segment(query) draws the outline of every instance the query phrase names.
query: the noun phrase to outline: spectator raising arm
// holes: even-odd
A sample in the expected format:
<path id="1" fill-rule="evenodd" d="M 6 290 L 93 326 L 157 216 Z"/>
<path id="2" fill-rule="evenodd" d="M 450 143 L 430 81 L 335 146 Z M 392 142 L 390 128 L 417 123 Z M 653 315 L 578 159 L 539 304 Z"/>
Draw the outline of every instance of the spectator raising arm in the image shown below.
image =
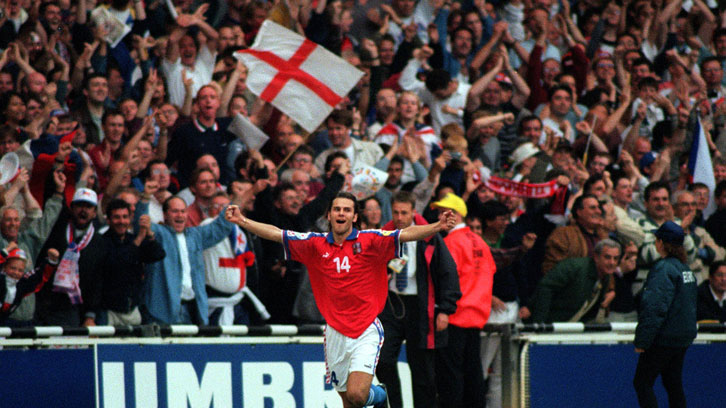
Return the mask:
<path id="1" fill-rule="evenodd" d="M 500 73 L 504 65 L 504 57 L 499 52 L 496 56 L 496 62 L 494 67 L 488 72 L 473 83 L 468 93 L 466 103 L 466 111 L 473 112 L 477 110 L 481 104 L 481 96 L 488 85 L 495 78 L 498 73 Z"/>

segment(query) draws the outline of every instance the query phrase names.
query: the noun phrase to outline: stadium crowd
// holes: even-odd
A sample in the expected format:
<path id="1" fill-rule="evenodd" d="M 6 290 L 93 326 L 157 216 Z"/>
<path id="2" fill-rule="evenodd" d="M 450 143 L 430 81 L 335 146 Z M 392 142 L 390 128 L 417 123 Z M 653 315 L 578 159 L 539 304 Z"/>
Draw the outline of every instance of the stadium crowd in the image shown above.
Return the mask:
<path id="1" fill-rule="evenodd" d="M 329 0 L 172 0 L 2 0 L 0 24 L 0 153 L 5 159 L 0 216 L 2 325 L 191 324 L 321 323 L 304 266 L 286 259 L 283 245 L 260 239 L 218 216 L 230 202 L 257 220 L 295 231 L 327 231 L 326 211 L 332 198 L 351 181 L 352 170 L 366 164 L 388 173 L 384 187 L 359 202 L 360 229 L 399 228 L 437 220 L 437 208 L 453 209 L 481 243 L 453 233 L 429 246 L 447 254 L 431 265 L 458 265 L 459 284 L 434 280 L 436 305 L 456 329 L 481 328 L 486 322 L 637 321 L 638 292 L 658 257 L 653 231 L 669 219 L 683 226 L 689 266 L 699 282 L 698 318 L 726 321 L 726 129 L 726 13 L 712 0 L 562 0 L 369 0 L 351 1 Z M 310 134 L 247 88 L 248 69 L 233 54 L 250 46 L 266 18 L 304 35 L 363 71 L 363 77 L 316 131 Z M 271 137 L 258 152 L 227 129 L 240 113 Z M 507 179 L 523 187 L 546 183 L 555 187 L 553 196 L 511 195 L 489 184 L 489 177 Z M 428 292 L 427 281 L 410 276 L 408 285 L 392 273 L 388 302 Z M 486 261 L 468 270 L 457 246 L 482 248 Z M 484 368 L 497 361 L 497 342 L 486 340 L 480 353 Z M 432 262 L 423 253 L 411 258 L 413 269 Z M 713 180 L 696 173 L 704 168 L 713 172 Z"/>

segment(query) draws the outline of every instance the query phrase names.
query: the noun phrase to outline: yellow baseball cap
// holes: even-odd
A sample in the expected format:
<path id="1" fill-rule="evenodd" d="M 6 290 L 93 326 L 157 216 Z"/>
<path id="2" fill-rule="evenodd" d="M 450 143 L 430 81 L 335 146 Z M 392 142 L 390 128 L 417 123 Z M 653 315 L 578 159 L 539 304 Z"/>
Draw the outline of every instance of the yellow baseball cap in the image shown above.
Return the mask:
<path id="1" fill-rule="evenodd" d="M 460 214 L 464 218 L 467 214 L 467 207 L 465 202 L 461 198 L 456 195 L 452 193 L 448 193 L 444 198 L 438 201 L 431 204 L 431 208 L 444 208 L 453 210 Z"/>

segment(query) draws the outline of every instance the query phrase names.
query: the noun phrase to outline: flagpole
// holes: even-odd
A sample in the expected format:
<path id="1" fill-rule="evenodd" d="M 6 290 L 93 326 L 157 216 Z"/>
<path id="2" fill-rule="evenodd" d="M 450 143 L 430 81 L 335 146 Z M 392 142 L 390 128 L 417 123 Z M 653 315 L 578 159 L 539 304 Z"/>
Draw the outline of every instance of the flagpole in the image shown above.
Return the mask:
<path id="1" fill-rule="evenodd" d="M 275 171 L 276 172 L 287 162 L 298 149 L 301 146 L 306 144 L 313 133 L 308 133 L 305 137 L 302 143 L 299 145 L 284 157 L 282 161 L 276 166 Z"/>
<path id="2" fill-rule="evenodd" d="M 597 120 L 598 116 L 594 115 L 593 123 L 590 130 L 586 144 L 584 153 L 583 158 L 583 165 L 586 166 L 587 164 L 588 157 L 588 153 L 591 142 L 591 140 Z"/>

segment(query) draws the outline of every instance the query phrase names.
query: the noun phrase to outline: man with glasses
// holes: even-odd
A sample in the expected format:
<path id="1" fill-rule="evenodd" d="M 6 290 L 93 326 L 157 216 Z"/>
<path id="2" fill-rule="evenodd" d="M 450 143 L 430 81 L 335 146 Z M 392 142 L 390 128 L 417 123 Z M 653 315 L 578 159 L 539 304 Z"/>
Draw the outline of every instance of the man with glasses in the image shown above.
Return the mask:
<path id="1" fill-rule="evenodd" d="M 726 96 L 726 90 L 722 84 L 723 71 L 719 57 L 707 57 L 701 64 L 701 73 L 706 84 L 708 98 L 713 107 L 719 106 L 723 101 Z"/>
<path id="2" fill-rule="evenodd" d="M 722 261 L 726 255 L 726 250 L 718 245 L 705 229 L 691 222 L 685 230 L 686 233 L 691 236 L 697 248 L 696 257 L 688 265 L 699 283 L 709 278 L 708 277 L 707 266 L 715 261 Z M 696 198 L 692 192 L 683 190 L 674 193 L 672 201 L 674 208 L 674 215 L 682 220 L 693 219 L 696 215 L 696 209 L 697 207 Z"/>
<path id="3" fill-rule="evenodd" d="M 301 170 L 310 175 L 310 186 L 309 197 L 316 197 L 324 187 L 324 184 L 316 167 L 313 165 L 314 161 L 314 151 L 309 145 L 302 145 L 297 148 L 288 163 L 290 168 Z"/>

